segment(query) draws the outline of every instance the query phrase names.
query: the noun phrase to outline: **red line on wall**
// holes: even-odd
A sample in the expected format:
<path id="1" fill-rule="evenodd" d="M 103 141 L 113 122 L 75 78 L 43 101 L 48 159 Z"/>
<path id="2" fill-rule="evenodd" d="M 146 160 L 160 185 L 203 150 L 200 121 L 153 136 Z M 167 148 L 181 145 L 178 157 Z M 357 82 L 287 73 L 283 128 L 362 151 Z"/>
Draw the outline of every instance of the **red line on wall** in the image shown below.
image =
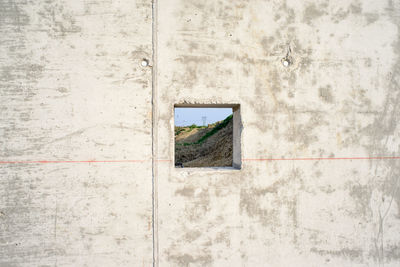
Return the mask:
<path id="1" fill-rule="evenodd" d="M 311 158 L 267 158 L 241 159 L 244 161 L 311 161 L 332 160 L 381 160 L 400 159 L 400 156 L 394 156 L 392 157 L 333 157 L 325 158 L 321 157 Z"/>
<path id="2" fill-rule="evenodd" d="M 393 160 L 400 159 L 400 156 L 390 156 L 392 157 L 384 156 L 379 157 L 330 157 L 326 158 L 322 157 L 311 158 L 313 157 L 305 158 L 243 158 L 242 161 L 311 161 L 334 160 Z M 0 164 L 40 164 L 61 163 L 143 163 L 149 160 L 41 160 L 21 161 L 15 160 L 17 161 L 0 161 Z M 172 160 L 168 159 L 157 159 L 156 162 L 172 162 Z"/>
<path id="3" fill-rule="evenodd" d="M 69 160 L 71 161 L 63 160 L 39 160 L 37 161 L 0 161 L 0 164 L 30 164 L 38 163 L 36 164 L 56 163 L 139 163 L 147 161 L 145 160 Z"/>

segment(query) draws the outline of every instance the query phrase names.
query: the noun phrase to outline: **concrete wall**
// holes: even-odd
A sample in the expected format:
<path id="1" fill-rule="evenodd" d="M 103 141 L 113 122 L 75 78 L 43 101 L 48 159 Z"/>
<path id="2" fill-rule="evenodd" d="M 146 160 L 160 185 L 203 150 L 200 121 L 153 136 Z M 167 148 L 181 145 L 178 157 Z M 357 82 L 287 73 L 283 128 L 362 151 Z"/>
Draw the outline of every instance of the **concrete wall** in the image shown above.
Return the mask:
<path id="1" fill-rule="evenodd" d="M 4 1 L 0 3 L 0 135 L 1 154 L 0 175 L 0 265 L 9 266 L 263 266 L 398 266 L 400 262 L 400 134 L 398 122 L 400 118 L 400 1 L 328 1 L 222 1 L 168 0 L 156 2 L 153 21 L 151 2 L 143 0 L 97 1 Z M 174 169 L 173 105 L 184 104 L 240 104 L 242 169 L 238 170 L 218 169 Z M 141 59 L 153 57 L 152 67 L 140 67 Z M 287 68 L 281 63 L 287 57 L 291 63 Z"/>
<path id="2" fill-rule="evenodd" d="M 157 91 L 158 157 L 173 159 L 173 127 L 172 104 L 177 103 L 240 103 L 243 128 L 242 135 L 242 170 L 198 170 L 176 169 L 168 162 L 158 162 L 158 259 L 161 266 L 376 266 L 398 266 L 400 262 L 400 159 L 368 160 L 259 160 L 269 158 L 322 158 L 399 156 L 400 140 L 400 38 L 400 1 L 214 1 L 171 0 L 158 2 Z M 293 64 L 285 68 L 281 60 L 289 53 Z"/>
<path id="3" fill-rule="evenodd" d="M 150 266 L 152 262 L 152 237 L 151 126 L 151 68 L 141 68 L 142 57 L 151 57 L 152 49 L 151 2 L 142 0 L 98 1 L 81 1 L 59 0 L 52 1 L 0 0 L 0 158 L 3 162 L 0 166 L 0 266 Z M 74 161 L 143 160 L 143 162 L 74 162 Z M 51 161 L 70 161 L 53 163 L 25 163 L 44 160 Z M 5 161 L 23 161 L 6 165 Z"/>

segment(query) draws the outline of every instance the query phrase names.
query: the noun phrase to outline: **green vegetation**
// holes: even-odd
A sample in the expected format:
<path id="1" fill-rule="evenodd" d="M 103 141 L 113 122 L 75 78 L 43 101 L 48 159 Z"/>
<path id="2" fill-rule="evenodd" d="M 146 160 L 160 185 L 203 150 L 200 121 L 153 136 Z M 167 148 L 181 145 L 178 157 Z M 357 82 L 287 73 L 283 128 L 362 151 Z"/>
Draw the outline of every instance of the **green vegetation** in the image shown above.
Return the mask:
<path id="1" fill-rule="evenodd" d="M 184 128 L 175 128 L 175 135 L 177 135 L 181 133 L 182 131 L 186 131 L 185 130 Z"/>
<path id="2" fill-rule="evenodd" d="M 207 126 L 199 126 L 195 124 L 193 124 L 189 126 L 175 126 L 175 135 L 179 135 L 180 133 L 184 131 L 189 132 L 194 129 L 199 128 L 197 129 L 207 128 Z"/>
<path id="3" fill-rule="evenodd" d="M 206 126 L 198 126 L 194 124 L 191 125 L 187 127 L 189 128 L 185 130 L 188 132 L 189 132 L 194 129 L 199 128 L 199 129 L 202 128 L 206 128 Z"/>
<path id="4" fill-rule="evenodd" d="M 193 124 L 188 127 L 191 129 L 200 128 L 204 128 L 202 126 L 198 126 L 195 124 Z"/>
<path id="5" fill-rule="evenodd" d="M 212 130 L 208 132 L 195 143 L 201 144 L 202 143 L 211 136 L 218 132 L 218 131 L 222 129 L 232 120 L 233 116 L 234 115 L 231 115 L 226 118 L 220 123 L 215 126 Z"/>
<path id="6" fill-rule="evenodd" d="M 186 143 L 180 144 L 176 143 L 176 145 L 182 145 L 184 146 L 201 144 L 210 137 L 216 133 L 220 130 L 227 126 L 230 121 L 232 120 L 233 116 L 232 114 L 216 125 L 212 130 L 208 132 L 197 141 L 192 143 Z M 197 126 L 194 124 L 190 126 L 189 127 L 189 131 L 195 128 L 205 128 L 205 126 Z M 180 133 L 182 131 L 179 131 L 175 133 L 176 135 Z"/>

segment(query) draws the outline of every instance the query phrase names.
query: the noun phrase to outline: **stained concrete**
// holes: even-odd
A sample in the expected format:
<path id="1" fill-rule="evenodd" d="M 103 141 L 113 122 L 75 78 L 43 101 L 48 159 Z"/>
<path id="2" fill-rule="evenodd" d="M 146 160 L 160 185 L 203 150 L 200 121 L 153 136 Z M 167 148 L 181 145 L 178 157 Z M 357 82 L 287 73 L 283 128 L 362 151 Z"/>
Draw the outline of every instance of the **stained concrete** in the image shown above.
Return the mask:
<path id="1" fill-rule="evenodd" d="M 152 48 L 151 3 L 147 1 L 33 1 L 1 0 L 0 8 L 0 161 L 23 161 L 22 163 L 0 164 L 0 266 L 150 266 L 152 262 L 152 237 L 151 126 L 151 68 L 141 68 L 141 58 L 151 58 Z M 26 161 L 57 161 L 122 160 L 126 159 L 146 160 L 144 162 L 122 163 L 103 162 L 95 163 L 63 162 L 57 163 L 26 163 Z M 145 149 L 138 149 L 139 143 Z"/>
<path id="2" fill-rule="evenodd" d="M 161 266 L 398 266 L 400 246 L 400 159 L 334 159 L 339 158 L 399 156 L 400 140 L 399 130 L 400 24 L 400 1 L 196 1 L 171 0 L 158 2 L 157 35 L 157 151 L 159 158 L 173 158 L 173 103 L 241 103 L 242 136 L 242 170 L 195 170 L 175 169 L 170 163 L 158 163 L 158 245 L 157 258 Z M 287 68 L 281 63 L 286 59 L 291 63 Z M 305 160 L 261 160 L 270 159 L 309 159 Z"/>
<path id="3" fill-rule="evenodd" d="M 218 1 L 173 0 L 154 2 L 141 0 L 101 1 L 56 1 L 4 0 L 0 3 L 0 145 L 0 227 L 0 266 L 193 266 L 398 266 L 400 262 L 400 137 L 399 133 L 400 73 L 400 2 L 363 0 L 331 1 L 258 0 Z M 173 104 L 240 104 L 241 132 L 241 169 L 174 169 Z M 149 66 L 141 67 L 141 60 L 149 59 Z M 284 59 L 291 63 L 286 68 L 283 64 Z"/>

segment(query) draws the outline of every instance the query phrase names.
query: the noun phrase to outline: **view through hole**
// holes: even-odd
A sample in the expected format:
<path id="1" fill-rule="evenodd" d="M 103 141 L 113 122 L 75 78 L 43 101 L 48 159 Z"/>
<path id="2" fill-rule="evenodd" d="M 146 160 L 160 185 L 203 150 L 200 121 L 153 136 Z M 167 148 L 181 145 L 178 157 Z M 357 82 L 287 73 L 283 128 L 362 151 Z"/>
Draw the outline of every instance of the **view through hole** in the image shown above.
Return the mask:
<path id="1" fill-rule="evenodd" d="M 233 109 L 222 107 L 211 108 L 207 107 L 175 107 L 174 117 L 175 121 L 174 134 L 175 132 L 175 167 L 179 168 L 190 167 L 233 167 Z"/>

